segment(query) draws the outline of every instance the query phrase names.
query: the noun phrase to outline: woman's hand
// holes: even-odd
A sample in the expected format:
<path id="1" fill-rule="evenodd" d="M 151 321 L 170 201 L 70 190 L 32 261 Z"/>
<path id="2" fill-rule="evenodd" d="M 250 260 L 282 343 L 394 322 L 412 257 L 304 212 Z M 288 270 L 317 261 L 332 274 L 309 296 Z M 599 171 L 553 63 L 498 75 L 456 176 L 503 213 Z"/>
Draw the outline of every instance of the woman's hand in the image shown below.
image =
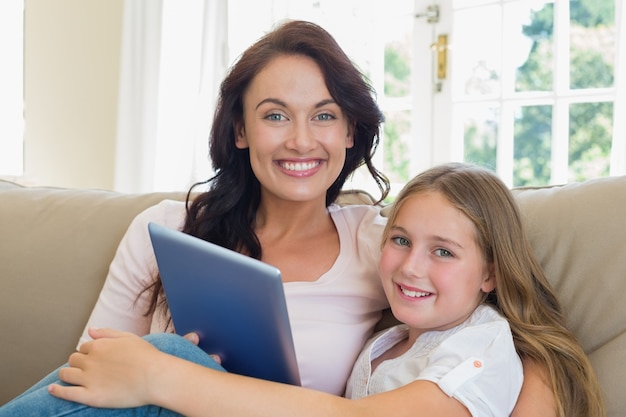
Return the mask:
<path id="1" fill-rule="evenodd" d="M 95 407 L 122 408 L 141 406 L 152 402 L 149 390 L 151 378 L 158 373 L 165 355 L 148 342 L 135 335 L 110 329 L 89 329 L 89 334 L 94 340 L 83 344 L 78 352 L 72 354 L 68 360 L 69 367 L 59 369 L 59 378 L 72 386 L 50 385 L 48 390 L 52 395 L 66 400 L 78 402 Z"/>
<path id="2" fill-rule="evenodd" d="M 191 342 L 195 345 L 198 346 L 199 342 L 199 338 L 198 334 L 194 332 L 190 332 L 183 336 L 185 339 Z M 216 363 L 221 364 L 221 358 L 219 355 L 215 354 L 211 354 L 209 355 Z"/>
<path id="3" fill-rule="evenodd" d="M 194 345 L 198 346 L 199 342 L 199 338 L 198 334 L 194 332 L 190 332 L 183 336 L 184 338 L 194 344 Z"/>

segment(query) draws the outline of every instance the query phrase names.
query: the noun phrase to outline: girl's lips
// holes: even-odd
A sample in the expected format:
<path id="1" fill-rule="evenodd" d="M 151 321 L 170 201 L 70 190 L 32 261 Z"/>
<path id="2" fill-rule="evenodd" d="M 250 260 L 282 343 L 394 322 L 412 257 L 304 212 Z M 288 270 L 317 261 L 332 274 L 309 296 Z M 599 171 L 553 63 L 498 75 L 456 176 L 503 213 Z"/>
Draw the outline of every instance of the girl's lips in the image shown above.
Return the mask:
<path id="1" fill-rule="evenodd" d="M 422 298 L 427 297 L 432 295 L 432 293 L 425 291 L 424 291 L 417 289 L 410 289 L 401 285 L 397 285 L 400 291 L 404 296 L 417 299 L 418 298 Z"/>

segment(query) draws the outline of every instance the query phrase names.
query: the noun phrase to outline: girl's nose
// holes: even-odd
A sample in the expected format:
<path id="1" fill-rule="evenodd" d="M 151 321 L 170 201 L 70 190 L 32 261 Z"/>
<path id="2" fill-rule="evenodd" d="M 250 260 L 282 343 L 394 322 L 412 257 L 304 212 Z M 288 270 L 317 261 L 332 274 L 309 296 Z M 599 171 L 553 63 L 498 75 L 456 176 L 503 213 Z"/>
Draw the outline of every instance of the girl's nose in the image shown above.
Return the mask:
<path id="1" fill-rule="evenodd" d="M 401 272 L 404 276 L 414 278 L 419 278 L 424 276 L 424 268 L 426 264 L 426 260 L 421 251 L 413 249 L 413 250 L 409 252 L 404 260 L 401 265 Z"/>

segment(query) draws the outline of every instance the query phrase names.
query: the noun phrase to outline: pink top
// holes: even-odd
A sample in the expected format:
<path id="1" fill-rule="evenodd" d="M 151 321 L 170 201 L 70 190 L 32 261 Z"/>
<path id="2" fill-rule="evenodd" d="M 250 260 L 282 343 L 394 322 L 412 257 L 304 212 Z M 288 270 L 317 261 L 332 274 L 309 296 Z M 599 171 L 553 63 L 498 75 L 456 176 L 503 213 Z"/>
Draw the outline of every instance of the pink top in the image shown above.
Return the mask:
<path id="1" fill-rule="evenodd" d="M 284 285 L 296 352 L 303 386 L 339 395 L 343 394 L 346 382 L 356 358 L 380 317 L 380 311 L 388 306 L 378 276 L 377 266 L 380 255 L 380 241 L 385 221 L 377 207 L 364 205 L 334 206 L 328 208 L 340 237 L 340 253 L 331 269 L 314 282 L 289 282 Z M 149 303 L 147 293 L 138 295 L 156 276 L 157 268 L 147 228 L 148 221 L 181 230 L 185 214 L 184 203 L 166 200 L 142 212 L 134 219 L 120 243 L 102 290 L 79 343 L 89 340 L 87 327 L 109 327 L 141 335 L 168 330 L 160 312 L 149 318 L 142 315 Z"/>

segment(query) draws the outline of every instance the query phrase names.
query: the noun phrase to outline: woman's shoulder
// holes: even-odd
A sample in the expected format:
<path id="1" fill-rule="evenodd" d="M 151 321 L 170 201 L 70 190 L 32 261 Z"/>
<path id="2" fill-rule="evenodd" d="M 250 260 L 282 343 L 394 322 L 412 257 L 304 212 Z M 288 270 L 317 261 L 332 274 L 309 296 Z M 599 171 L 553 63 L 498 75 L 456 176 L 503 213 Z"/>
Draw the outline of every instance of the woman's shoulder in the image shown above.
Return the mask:
<path id="1" fill-rule="evenodd" d="M 149 242 L 148 223 L 156 223 L 175 230 L 181 230 L 185 219 L 186 211 L 184 202 L 171 200 L 164 200 L 156 204 L 145 209 L 135 216 L 128 227 L 123 240 L 133 242 L 138 245 L 142 242 Z"/>
<path id="2" fill-rule="evenodd" d="M 364 222 L 376 224 L 384 226 L 386 222 L 386 218 L 382 214 L 383 207 L 378 205 L 364 204 L 353 204 L 343 205 L 333 204 L 328 207 L 328 210 L 332 217 L 335 218 L 342 216 L 349 222 L 358 224 Z"/>
<path id="3" fill-rule="evenodd" d="M 167 199 L 145 209 L 137 215 L 133 221 L 134 224 L 140 223 L 138 224 L 146 225 L 151 222 L 157 223 L 170 228 L 180 230 L 182 227 L 186 214 L 185 202 Z"/>
<path id="4" fill-rule="evenodd" d="M 386 223 L 386 218 L 381 215 L 381 206 L 354 204 L 343 206 L 333 205 L 329 207 L 329 212 L 336 226 L 340 236 L 350 236 L 350 240 L 358 246 L 363 248 L 368 247 L 375 248 L 378 253 L 383 230 Z"/>

